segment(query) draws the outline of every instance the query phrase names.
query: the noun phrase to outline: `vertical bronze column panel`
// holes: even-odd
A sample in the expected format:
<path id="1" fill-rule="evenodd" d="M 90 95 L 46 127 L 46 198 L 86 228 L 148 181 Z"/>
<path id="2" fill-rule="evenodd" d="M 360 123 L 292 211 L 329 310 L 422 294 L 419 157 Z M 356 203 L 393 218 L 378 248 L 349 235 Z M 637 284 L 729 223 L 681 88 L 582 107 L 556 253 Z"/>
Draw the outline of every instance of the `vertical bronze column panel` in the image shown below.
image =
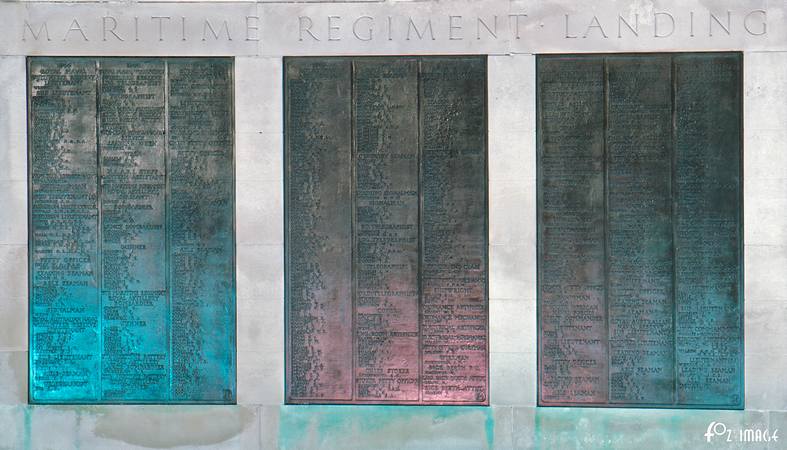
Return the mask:
<path id="1" fill-rule="evenodd" d="M 488 312 L 487 289 L 486 150 L 486 60 L 481 58 L 426 58 L 421 61 L 420 99 L 422 204 L 421 221 L 422 237 L 421 260 L 422 267 L 421 344 L 422 372 L 421 390 L 424 402 L 447 403 L 486 403 L 488 394 L 487 371 L 488 364 L 487 325 Z"/>
<path id="2" fill-rule="evenodd" d="M 37 403 L 234 403 L 235 392 L 234 164 L 232 60 L 221 58 L 37 58 L 29 58 L 30 262 L 30 401 Z"/>
<path id="3" fill-rule="evenodd" d="M 385 58 L 287 58 L 285 66 L 286 136 L 287 402 L 296 403 L 487 404 L 487 374 L 486 131 L 486 63 L 484 58 Z"/>
<path id="4" fill-rule="evenodd" d="M 677 401 L 682 404 L 724 407 L 728 406 L 743 407 L 743 270 L 741 262 L 743 253 L 742 212 L 742 155 L 741 108 L 742 60 L 740 54 L 709 54 L 698 56 L 678 56 L 674 58 L 676 127 L 675 156 L 675 189 L 678 197 L 675 206 L 676 308 Z"/>
<path id="5" fill-rule="evenodd" d="M 169 390 L 169 350 L 166 271 L 160 269 L 166 266 L 165 153 L 165 62 L 160 59 L 143 60 L 120 58 L 99 60 L 99 96 L 98 103 L 101 227 L 102 389 L 105 400 L 155 400 L 161 393 Z"/>
<path id="6" fill-rule="evenodd" d="M 539 125 L 538 147 L 539 173 L 542 187 L 539 191 L 539 339 L 540 399 L 545 404 L 558 404 L 563 402 L 596 403 L 604 401 L 608 396 L 607 312 L 605 279 L 604 172 L 604 66 L 602 58 L 569 59 L 538 59 Z"/>
<path id="7" fill-rule="evenodd" d="M 171 58 L 167 66 L 167 118 L 169 131 L 167 145 L 169 258 L 171 351 L 171 395 L 173 401 L 193 401 L 222 403 L 235 401 L 235 328 L 234 161 L 232 63 L 230 59 Z"/>
<path id="8" fill-rule="evenodd" d="M 29 62 L 29 133 L 30 209 L 30 391 L 35 401 L 57 401 L 64 398 L 88 402 L 97 400 L 101 397 L 100 380 L 101 357 L 99 280 L 100 274 L 98 231 L 99 225 L 96 106 L 97 102 L 97 65 L 95 59 L 79 58 L 54 58 L 45 60 L 35 59 Z"/>
<path id="9" fill-rule="evenodd" d="M 355 359 L 355 399 L 374 401 L 419 401 L 419 296 L 418 283 L 419 269 L 418 84 L 418 60 L 402 58 L 370 58 L 353 60 L 354 206 Z"/>
<path id="10" fill-rule="evenodd" d="M 607 258 L 610 389 L 609 402 L 614 403 L 672 403 L 674 388 L 673 327 L 673 260 L 671 175 L 672 165 L 672 143 L 671 58 L 667 56 L 639 57 L 607 57 L 606 108 L 607 112 L 606 145 L 607 177 Z"/>
<path id="11" fill-rule="evenodd" d="M 538 58 L 539 288 L 539 405 L 743 408 L 741 128 L 741 59 L 739 54 L 661 54 L 657 55 L 545 56 Z M 587 184 L 587 173 L 593 174 L 594 184 Z M 593 106 L 588 106 L 588 91 L 592 91 Z"/>
<path id="12" fill-rule="evenodd" d="M 353 371 L 352 230 L 352 176 L 351 61 L 344 59 L 288 59 L 286 66 L 286 170 L 287 258 L 286 262 L 287 318 L 287 400 L 292 401 L 351 400 L 353 396 Z"/>

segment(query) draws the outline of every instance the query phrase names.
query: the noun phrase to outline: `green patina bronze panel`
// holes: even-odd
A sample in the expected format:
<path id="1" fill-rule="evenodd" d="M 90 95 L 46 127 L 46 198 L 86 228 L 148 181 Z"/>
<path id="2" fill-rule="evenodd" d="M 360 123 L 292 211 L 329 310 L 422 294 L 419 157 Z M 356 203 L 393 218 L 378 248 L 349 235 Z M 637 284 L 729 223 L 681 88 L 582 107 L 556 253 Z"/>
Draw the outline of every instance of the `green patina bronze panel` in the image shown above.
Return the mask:
<path id="1" fill-rule="evenodd" d="M 169 387 L 168 337 L 166 333 L 158 332 L 167 328 L 167 278 L 164 269 L 167 261 L 165 215 L 166 182 L 165 159 L 165 65 L 163 60 L 132 61 L 121 59 L 104 59 L 98 66 L 98 133 L 100 229 L 100 314 L 102 351 L 101 355 L 100 396 L 104 401 L 154 400 Z"/>
<path id="2" fill-rule="evenodd" d="M 741 88 L 742 80 L 740 55 L 711 54 L 694 57 L 680 56 L 675 58 L 675 168 L 673 184 L 676 194 L 674 215 L 676 303 L 675 327 L 676 337 L 677 401 L 681 403 L 714 406 L 743 406 L 743 319 L 742 216 Z"/>
<path id="3" fill-rule="evenodd" d="M 540 208 L 539 233 L 539 309 L 540 345 L 539 349 L 541 398 L 550 402 L 577 402 L 600 403 L 608 399 L 608 349 L 606 343 L 606 320 L 604 270 L 604 86 L 604 63 L 597 59 L 567 60 L 557 59 L 539 59 L 539 166 L 541 185 L 538 194 Z"/>
<path id="4" fill-rule="evenodd" d="M 672 141 L 671 62 L 669 56 L 655 56 L 648 58 L 619 56 L 607 58 L 606 197 L 607 236 L 606 241 L 607 267 L 607 295 L 609 366 L 609 402 L 614 403 L 672 403 L 674 390 L 673 291 L 672 201 L 671 191 Z"/>
<path id="5" fill-rule="evenodd" d="M 228 59 L 100 58 L 41 58 L 29 58 L 30 308 L 30 400 L 37 403 L 233 403 L 235 398 L 235 322 L 233 193 L 232 64 Z"/>
<path id="6" fill-rule="evenodd" d="M 741 133 L 741 57 L 737 53 L 690 54 L 547 56 L 538 57 L 538 237 L 539 405 L 628 406 L 683 408 L 743 408 L 743 401 Z"/>
<path id="7" fill-rule="evenodd" d="M 94 401 L 100 398 L 101 349 L 99 281 L 100 277 L 97 133 L 97 66 L 94 59 L 30 59 L 29 64 L 29 124 L 30 304 L 30 396 L 32 401 Z"/>
<path id="8" fill-rule="evenodd" d="M 488 403 L 486 201 L 486 59 L 476 57 L 402 58 L 288 58 L 285 63 L 286 247 L 287 401 L 293 403 L 467 404 Z"/>

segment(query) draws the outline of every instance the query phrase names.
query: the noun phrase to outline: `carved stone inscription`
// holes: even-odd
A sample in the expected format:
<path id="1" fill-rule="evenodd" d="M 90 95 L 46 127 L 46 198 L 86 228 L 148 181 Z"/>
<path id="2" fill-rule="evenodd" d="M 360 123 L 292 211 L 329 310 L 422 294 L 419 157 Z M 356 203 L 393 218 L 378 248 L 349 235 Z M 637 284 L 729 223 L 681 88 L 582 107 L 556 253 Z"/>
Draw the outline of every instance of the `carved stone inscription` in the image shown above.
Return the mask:
<path id="1" fill-rule="evenodd" d="M 287 243 L 287 401 L 295 403 L 399 403 L 404 404 L 487 403 L 487 282 L 486 227 L 485 60 L 481 58 L 294 58 L 286 61 Z"/>
<path id="2" fill-rule="evenodd" d="M 540 57 L 538 63 L 539 139 L 539 402 L 543 405 L 626 406 L 742 408 L 742 385 L 741 164 L 741 60 L 738 54 L 688 54 L 684 55 Z"/>
<path id="3" fill-rule="evenodd" d="M 59 58 L 33 58 L 29 59 L 31 224 L 31 361 L 30 400 L 44 403 L 193 402 L 222 403 L 235 401 L 233 230 L 231 62 L 219 59 Z"/>

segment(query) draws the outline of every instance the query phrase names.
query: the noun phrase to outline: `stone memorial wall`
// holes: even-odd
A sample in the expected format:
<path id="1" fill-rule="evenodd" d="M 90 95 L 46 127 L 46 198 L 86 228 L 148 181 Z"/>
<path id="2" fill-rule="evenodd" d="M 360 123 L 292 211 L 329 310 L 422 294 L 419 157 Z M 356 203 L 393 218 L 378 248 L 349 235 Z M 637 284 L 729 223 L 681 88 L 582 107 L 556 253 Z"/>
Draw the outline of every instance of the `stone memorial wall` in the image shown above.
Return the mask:
<path id="1" fill-rule="evenodd" d="M 782 448 L 787 427 L 787 227 L 787 4 L 757 0 L 682 0 L 587 2 L 573 0 L 277 1 L 10 1 L 0 2 L 0 409 L 0 449 L 297 448 Z M 553 260 L 548 270 L 572 284 L 539 282 L 541 200 L 556 212 L 552 251 L 575 256 Z M 570 165 L 552 161 L 553 193 L 544 196 L 536 136 L 547 130 L 560 140 L 562 151 L 583 150 Z M 549 74 L 567 90 L 554 92 L 552 117 L 576 122 L 574 129 L 539 119 L 543 63 L 575 65 Z M 544 317 L 545 293 L 561 303 Z M 320 171 L 321 177 L 295 176 L 291 168 Z M 455 101 L 464 77 L 475 87 Z M 288 78 L 297 65 L 312 81 Z M 592 189 L 569 190 L 572 179 Z M 460 258 L 441 258 L 461 246 Z M 715 215 L 697 214 L 709 203 Z M 307 264 L 292 264 L 299 251 Z M 287 363 L 297 351 L 301 365 Z M 456 165 L 432 164 L 447 157 Z M 582 247 L 568 240 L 584 235 Z"/>

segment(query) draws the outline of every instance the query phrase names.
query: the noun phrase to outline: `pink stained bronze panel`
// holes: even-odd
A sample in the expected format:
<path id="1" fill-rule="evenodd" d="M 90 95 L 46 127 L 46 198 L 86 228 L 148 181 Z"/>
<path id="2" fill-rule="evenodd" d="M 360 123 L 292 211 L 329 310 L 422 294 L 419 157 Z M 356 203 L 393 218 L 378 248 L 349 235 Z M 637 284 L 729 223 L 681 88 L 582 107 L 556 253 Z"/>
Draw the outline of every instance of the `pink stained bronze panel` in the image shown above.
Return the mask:
<path id="1" fill-rule="evenodd" d="M 422 222 L 422 309 L 421 313 L 422 347 L 422 392 L 424 402 L 487 403 L 487 320 L 488 316 L 486 238 L 486 170 L 485 61 L 477 59 L 470 62 L 448 58 L 422 60 L 421 68 L 421 153 L 423 213 Z"/>
<path id="2" fill-rule="evenodd" d="M 418 59 L 403 59 L 382 63 L 377 59 L 354 61 L 354 96 L 355 226 L 355 353 L 355 398 L 364 401 L 419 401 L 419 314 L 418 279 L 419 268 L 418 123 Z"/>
<path id="3" fill-rule="evenodd" d="M 285 65 L 286 125 L 287 403 L 457 404 L 488 404 L 486 204 L 486 62 L 484 58 L 400 58 L 287 58 Z"/>

